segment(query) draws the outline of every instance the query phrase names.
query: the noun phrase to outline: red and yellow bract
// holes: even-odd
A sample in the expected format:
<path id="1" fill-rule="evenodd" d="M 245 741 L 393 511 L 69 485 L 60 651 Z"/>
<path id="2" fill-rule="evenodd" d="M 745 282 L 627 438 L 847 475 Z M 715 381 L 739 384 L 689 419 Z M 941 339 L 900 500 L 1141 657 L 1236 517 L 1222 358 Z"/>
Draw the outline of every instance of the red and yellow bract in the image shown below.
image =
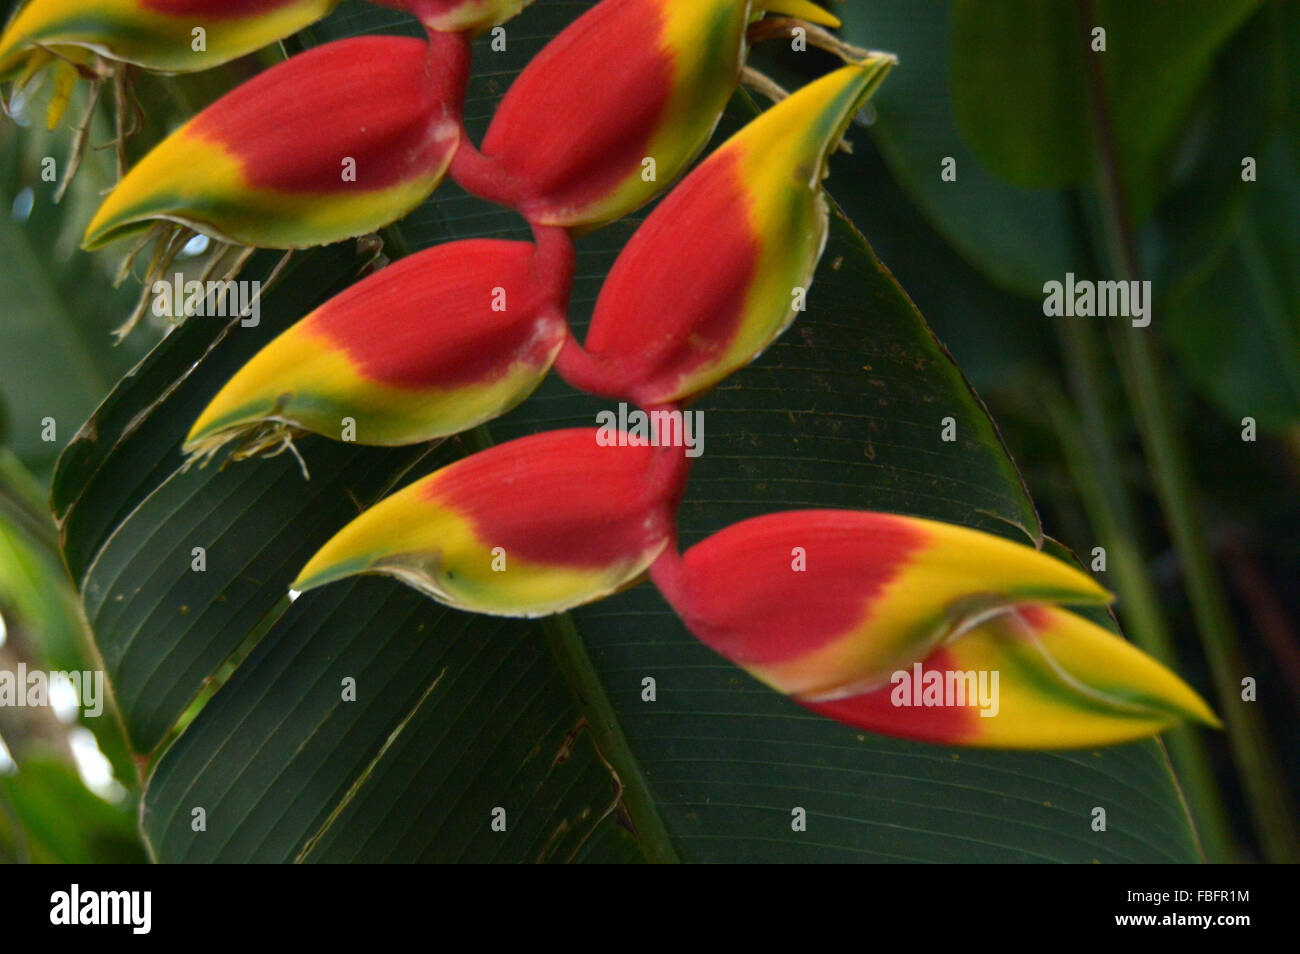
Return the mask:
<path id="1" fill-rule="evenodd" d="M 678 558 L 669 552 L 653 566 L 653 577 L 688 627 L 703 642 L 762 681 L 817 713 L 872 731 L 931 742 L 1005 748 L 1060 748 L 1112 744 L 1158 733 L 1184 719 L 1219 724 L 1205 703 L 1170 671 L 1111 632 L 1054 604 L 1099 604 L 1110 596 L 1081 570 L 1026 546 L 965 527 L 897 515 L 846 511 L 794 511 L 745 520 L 708 538 Z M 982 709 L 970 695 L 992 681 L 992 705 Z M 956 686 L 960 699 L 942 696 L 944 685 Z"/>
<path id="2" fill-rule="evenodd" d="M 30 0 L 15 14 L 0 37 L 0 80 L 12 79 L 27 57 L 42 50 L 63 54 L 70 48 L 88 49 L 107 59 L 165 72 L 188 72 L 206 69 L 254 51 L 302 29 L 329 13 L 339 0 Z"/>
<path id="3" fill-rule="evenodd" d="M 911 517 L 868 512 L 812 510 L 772 514 L 736 523 L 686 551 L 678 574 L 656 577 L 673 606 L 700 640 L 787 695 L 847 694 L 877 685 L 893 671 L 922 658 L 970 620 L 1022 602 L 1106 603 L 1110 595 L 1086 574 L 1035 549 L 965 527 Z"/>
<path id="4" fill-rule="evenodd" d="M 751 21 L 768 10 L 795 14 L 825 25 L 838 25 L 837 20 L 807 0 L 603 0 L 549 42 L 516 79 L 497 109 L 481 149 L 512 185 L 512 203 L 534 223 L 587 228 L 622 217 L 653 198 L 673 181 L 705 146 L 739 80 L 747 51 L 746 30 Z"/>
<path id="5" fill-rule="evenodd" d="M 821 188 L 829 152 L 836 147 L 850 121 L 892 67 L 892 59 L 883 57 L 845 67 L 810 84 L 753 120 L 699 165 L 648 217 L 620 255 L 601 290 L 586 342 L 587 359 L 572 351 L 561 359 L 560 369 L 577 385 L 615 396 L 628 396 L 645 406 L 686 400 L 748 363 L 791 323 L 806 296 L 828 232 L 828 207 Z"/>
<path id="6" fill-rule="evenodd" d="M 87 228 L 84 245 L 92 249 L 161 220 L 174 221 L 235 244 L 278 248 L 308 247 L 364 234 L 404 216 L 438 186 L 460 141 L 459 112 L 464 80 L 464 61 L 415 38 L 361 37 L 329 43 L 280 63 L 217 100 L 151 150 L 111 192 Z"/>
<path id="7" fill-rule="evenodd" d="M 93 63 L 97 57 L 109 63 L 125 63 L 156 71 L 175 73 L 201 71 L 253 52 L 303 28 L 328 14 L 339 0 L 31 0 L 20 8 L 0 35 L 0 82 L 12 81 L 19 90 L 47 67 L 55 73 L 54 92 L 47 111 L 47 124 L 53 129 L 65 110 L 79 75 L 100 72 Z"/>
<path id="8" fill-rule="evenodd" d="M 505 412 L 529 395 L 547 371 L 565 339 L 564 300 L 555 275 L 539 274 L 539 257 L 532 243 L 495 240 L 468 240 L 435 247 L 391 264 L 325 303 L 268 344 L 225 385 L 199 417 L 187 437 L 186 451 L 200 455 L 269 425 L 381 445 L 410 444 L 458 433 Z"/>
<path id="9" fill-rule="evenodd" d="M 388 574 L 453 607 L 502 616 L 545 616 L 607 595 L 637 579 L 667 545 L 672 535 L 672 499 L 658 479 L 656 457 L 672 452 L 643 445 L 630 438 L 624 446 L 599 446 L 596 429 L 584 428 L 545 433 L 505 443 L 456 462 L 378 503 L 337 533 L 305 566 L 292 588 L 304 591 L 358 573 Z"/>

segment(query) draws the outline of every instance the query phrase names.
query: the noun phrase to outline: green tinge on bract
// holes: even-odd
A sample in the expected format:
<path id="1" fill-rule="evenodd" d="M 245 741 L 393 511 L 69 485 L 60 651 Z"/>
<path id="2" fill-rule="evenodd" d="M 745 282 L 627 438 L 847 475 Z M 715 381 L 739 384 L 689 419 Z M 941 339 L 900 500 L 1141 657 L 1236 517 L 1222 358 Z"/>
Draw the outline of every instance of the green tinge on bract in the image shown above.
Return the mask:
<path id="1" fill-rule="evenodd" d="M 564 321 L 541 316 L 536 321 L 536 337 L 543 345 L 536 360 L 524 355 L 506 356 L 490 377 L 480 381 L 402 387 L 370 379 L 342 350 L 310 332 L 310 315 L 255 355 L 217 394 L 194 423 L 182 448 L 185 453 L 203 460 L 225 446 L 247 440 L 264 447 L 276 437 L 304 431 L 363 445 L 400 446 L 430 441 L 458 434 L 506 413 L 527 398 L 541 382 L 564 342 Z M 437 350 L 437 339 L 430 341 L 430 350 Z"/>
<path id="2" fill-rule="evenodd" d="M 231 396 L 222 391 L 188 434 L 182 450 L 187 454 L 203 456 L 266 425 L 270 430 L 281 426 L 286 433 L 304 431 L 333 439 L 375 446 L 405 446 L 453 436 L 504 415 L 526 399 L 542 381 L 548 366 L 517 371 L 494 382 L 452 390 L 407 391 L 379 386 L 339 388 L 337 381 L 320 386 L 315 361 L 300 357 L 301 374 L 295 374 L 279 394 L 272 392 L 229 408 Z M 551 351 L 557 354 L 562 340 Z"/>
<path id="3" fill-rule="evenodd" d="M 1222 724 L 1201 697 L 1170 670 L 1108 630 L 1076 614 L 1054 606 L 1031 604 L 1011 608 L 951 640 L 925 660 L 893 674 L 889 685 L 863 695 L 820 702 L 803 701 L 812 710 L 857 727 L 921 741 L 987 748 L 1026 749 L 1067 749 L 1120 744 L 1153 736 L 1188 720 L 1218 729 Z"/>
<path id="4" fill-rule="evenodd" d="M 317 433 L 333 439 L 372 445 L 402 445 L 434 440 L 460 433 L 504 413 L 525 398 L 545 376 L 567 337 L 567 323 L 551 287 L 538 274 L 544 264 L 532 242 L 478 239 L 436 245 L 376 271 L 319 306 L 264 347 L 225 384 L 200 415 L 187 438 L 184 451 L 205 457 L 226 443 L 253 438 L 253 447 L 271 437 L 277 428 Z"/>
<path id="5" fill-rule="evenodd" d="M 478 536 L 472 525 L 452 507 L 419 498 L 426 484 L 419 483 L 378 503 L 336 534 L 301 571 L 291 588 L 303 592 L 356 575 L 382 575 L 392 577 L 434 600 L 455 609 L 495 616 L 538 618 L 558 613 L 603 598 L 633 582 L 645 572 L 666 543 L 666 536 L 656 547 L 638 552 L 594 571 L 524 560 Z M 503 571 L 493 570 L 498 560 Z"/>
<path id="6" fill-rule="evenodd" d="M 10 80 L 20 71 L 26 58 L 40 47 L 57 52 L 69 48 L 89 49 L 110 60 L 133 64 L 150 70 L 177 73 L 205 70 L 260 49 L 325 17 L 339 0 L 293 0 L 266 4 L 266 9 L 238 16 L 221 11 L 221 4 L 213 0 L 211 14 L 168 14 L 162 5 L 149 6 L 138 0 L 31 0 L 13 17 L 0 39 L 0 81 Z"/>
<path id="7" fill-rule="evenodd" d="M 662 490 L 648 480 L 654 449 L 644 446 L 608 447 L 598 444 L 596 429 L 583 428 L 535 435 L 490 448 L 448 466 L 381 501 L 346 525 L 313 556 L 291 587 L 299 591 L 318 587 L 360 573 L 390 575 L 447 606 L 491 615 L 533 617 L 553 614 L 604 597 L 630 584 L 645 572 L 671 539 L 671 519 Z"/>
<path id="8" fill-rule="evenodd" d="M 689 400 L 749 363 L 786 329 L 801 310 L 829 233 L 829 207 L 821 188 L 828 160 L 855 114 L 880 85 L 894 63 L 893 57 L 881 55 L 842 68 L 804 87 L 745 126 L 700 165 L 649 216 L 619 258 L 602 289 L 587 338 L 586 348 L 620 377 L 616 393 L 627 394 L 643 405 Z M 675 275 L 678 281 L 665 287 L 662 276 Z"/>
<path id="9" fill-rule="evenodd" d="M 706 146 L 739 82 L 748 48 L 747 29 L 767 10 L 800 14 L 819 24 L 836 24 L 836 19 L 805 0 L 607 0 L 589 9 L 542 50 L 511 85 L 483 139 L 482 150 L 516 186 L 517 195 L 508 200 L 533 222 L 585 231 L 624 217 L 654 199 L 689 166 Z M 581 97 L 572 94 L 577 83 L 587 92 Z"/>
<path id="10" fill-rule="evenodd" d="M 363 36 L 325 43 L 261 72 L 212 103 L 150 150 L 111 191 L 87 227 L 82 246 L 89 250 L 146 229 L 159 220 L 175 222 L 235 245 L 288 249 L 322 245 L 371 232 L 409 213 L 437 187 L 461 141 L 456 103 L 450 103 L 460 63 L 431 56 L 429 43 L 409 37 Z M 366 85 L 368 96 L 357 96 L 358 85 Z"/>
<path id="11" fill-rule="evenodd" d="M 938 648 L 997 613 L 1026 602 L 1105 604 L 1111 595 L 1081 569 L 1023 544 L 964 526 L 892 514 L 834 510 L 778 512 L 742 521 L 714 534 L 685 551 L 680 576 L 666 579 L 666 597 L 693 632 L 706 644 L 772 687 L 810 702 L 837 699 L 873 691 L 897 669 L 928 658 Z"/>
<path id="12" fill-rule="evenodd" d="M 1014 694 L 1009 715 L 1020 724 L 988 732 L 993 744 L 1006 744 L 1009 737 L 1032 747 L 1057 747 L 1122 742 L 1155 734 L 1186 720 L 1220 729 L 1221 722 L 1203 699 L 1172 671 L 1119 636 L 1077 614 L 1057 607 L 1029 606 L 993 619 L 982 628 L 983 648 L 957 641 L 952 650 L 962 669 L 1001 667 Z"/>
<path id="13" fill-rule="evenodd" d="M 150 151 L 111 191 L 87 227 L 82 247 L 89 251 L 146 231 L 159 221 L 173 222 L 234 245 L 284 249 L 308 248 L 369 233 L 407 215 L 438 187 L 452 156 L 450 149 L 444 164 L 383 190 L 349 192 L 344 183 L 335 194 L 290 193 L 248 185 L 237 162 L 213 143 L 185 142 L 185 126 Z"/>
<path id="14" fill-rule="evenodd" d="M 840 19 L 809 0 L 754 0 L 755 11 L 789 16 L 825 27 L 836 28 L 842 25 Z"/>
<path id="15" fill-rule="evenodd" d="M 840 69 L 807 85 L 751 122 L 721 149 L 733 148 L 742 156 L 744 182 L 751 197 L 750 219 L 762 251 L 740 329 L 727 349 L 728 360 L 716 368 L 704 369 L 687 381 L 672 399 L 681 399 L 706 389 L 755 358 L 789 327 L 800 311 L 799 297 L 806 297 L 829 235 L 829 207 L 822 189 L 830 154 L 838 147 L 853 118 L 877 90 L 896 62 L 892 56 L 882 55 Z"/>

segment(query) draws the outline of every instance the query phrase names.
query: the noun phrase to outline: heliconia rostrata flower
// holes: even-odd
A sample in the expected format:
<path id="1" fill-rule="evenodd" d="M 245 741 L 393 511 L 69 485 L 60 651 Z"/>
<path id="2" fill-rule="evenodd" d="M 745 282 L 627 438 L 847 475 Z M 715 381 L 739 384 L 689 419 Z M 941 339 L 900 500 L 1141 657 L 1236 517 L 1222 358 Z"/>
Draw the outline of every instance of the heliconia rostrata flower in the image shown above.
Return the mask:
<path id="1" fill-rule="evenodd" d="M 640 576 L 672 538 L 671 498 L 657 479 L 654 458 L 671 452 L 629 439 L 624 446 L 600 447 L 594 428 L 549 432 L 508 442 L 451 464 L 380 502 L 338 532 L 305 566 L 292 588 L 302 591 L 359 573 L 389 574 L 451 607 L 498 615 L 531 617 L 550 614 L 608 595 Z"/>
<path id="2" fill-rule="evenodd" d="M 335 41 L 276 65 L 217 100 L 153 148 L 110 193 L 87 228 L 83 245 L 90 250 L 161 220 L 176 222 L 234 244 L 277 248 L 309 247 L 364 234 L 400 218 L 426 198 L 440 182 L 460 141 L 461 63 L 433 55 L 435 48 L 418 38 L 375 36 Z"/>
<path id="3" fill-rule="evenodd" d="M 475 33 L 499 24 L 513 17 L 534 0 L 371 0 L 377 4 L 407 11 L 417 18 L 427 29 L 444 32 L 464 32 Z"/>
<path id="4" fill-rule="evenodd" d="M 747 50 L 746 30 L 752 20 L 768 11 L 790 14 L 823 25 L 838 26 L 838 20 L 808 0 L 606 0 L 586 12 L 548 44 L 516 78 L 497 110 L 480 149 L 508 183 L 510 203 L 535 223 L 587 227 L 617 219 L 646 203 L 672 182 L 705 146 L 740 78 Z"/>
<path id="5" fill-rule="evenodd" d="M 893 56 L 835 47 L 849 64 L 800 89 L 751 122 L 688 175 L 638 229 L 602 286 L 584 348 L 565 320 L 575 261 L 571 235 L 627 214 L 664 190 L 702 151 L 742 73 L 751 25 L 772 12 L 831 27 L 837 19 L 807 0 L 603 0 L 547 45 L 511 86 L 477 150 L 462 127 L 470 37 L 519 12 L 530 0 L 379 0 L 417 16 L 428 29 L 428 40 L 371 36 L 329 43 L 274 67 L 211 105 L 149 152 L 110 194 L 85 233 L 87 248 L 169 221 L 239 245 L 296 249 L 360 235 L 400 218 L 425 198 L 448 171 L 470 192 L 516 209 L 532 227 L 534 242 L 476 239 L 436 246 L 385 267 L 312 311 L 265 347 L 219 390 L 189 432 L 183 449 L 201 460 L 229 444 L 238 458 L 285 445 L 303 431 L 380 446 L 438 440 L 496 417 L 527 397 L 553 363 L 574 386 L 670 414 L 755 358 L 800 312 L 828 236 L 828 203 L 821 189 L 829 154 L 895 62 Z M 1027 546 L 964 527 L 895 514 L 816 510 L 771 514 L 738 523 L 679 553 L 675 523 L 689 465 L 680 448 L 656 447 L 628 432 L 612 443 L 590 427 L 524 437 L 462 458 L 381 501 L 340 529 L 302 569 L 292 587 L 304 591 L 359 574 L 387 574 L 454 608 L 504 616 L 540 617 L 602 598 L 649 576 L 692 633 L 713 650 L 808 709 L 868 731 L 957 745 L 1042 748 L 1110 744 L 1157 733 L 1185 719 L 1218 724 L 1205 703 L 1166 668 L 1066 606 L 1105 606 L 1111 596 L 1082 570 Z M 209 5 L 198 0 L 131 0 L 105 4 L 36 0 L 18 15 L 0 47 L 0 67 L 26 78 L 55 54 L 30 47 L 23 29 L 69 55 L 71 73 L 90 50 L 134 62 L 131 43 L 169 46 L 146 65 L 191 66 L 187 30 L 168 35 L 158 24 L 172 17 L 197 21 Z M 333 3 L 244 2 L 220 4 L 233 33 L 208 32 L 212 57 L 237 55 L 328 11 Z M 72 23 L 136 25 L 102 48 Z"/>
<path id="6" fill-rule="evenodd" d="M 65 56 L 77 50 L 89 50 L 107 59 L 164 72 L 182 73 L 207 69 L 252 52 L 304 28 L 329 13 L 339 0 L 29 0 L 11 19 L 0 38 L 0 83 L 15 78 L 33 58 L 44 62 L 50 55 Z"/>
<path id="7" fill-rule="evenodd" d="M 892 66 L 892 59 L 882 58 L 850 65 L 809 84 L 744 127 L 706 159 L 672 191 L 639 228 L 617 260 L 600 292 L 584 348 L 598 367 L 576 368 L 564 357 L 560 367 L 575 385 L 615 396 L 628 396 L 645 406 L 684 400 L 706 389 L 749 362 L 788 326 L 801 308 L 826 241 L 829 209 L 821 188 L 828 156 L 842 138 L 846 127 Z"/>
<path id="8" fill-rule="evenodd" d="M 529 395 L 549 368 L 566 337 L 565 305 L 553 276 L 541 272 L 533 243 L 492 240 L 468 240 L 434 247 L 385 267 L 322 305 L 267 345 L 219 392 L 191 429 L 185 450 L 202 455 L 267 423 L 341 439 L 344 422 L 351 419 L 349 438 L 363 444 L 409 444 L 458 433 L 505 412 Z"/>

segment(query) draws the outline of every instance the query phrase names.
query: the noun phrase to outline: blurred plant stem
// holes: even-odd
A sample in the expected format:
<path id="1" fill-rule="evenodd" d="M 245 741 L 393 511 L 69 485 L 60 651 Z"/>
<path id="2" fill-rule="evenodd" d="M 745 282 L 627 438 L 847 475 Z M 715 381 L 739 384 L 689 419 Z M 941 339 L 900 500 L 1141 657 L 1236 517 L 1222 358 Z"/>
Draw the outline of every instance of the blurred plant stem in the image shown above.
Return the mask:
<path id="1" fill-rule="evenodd" d="M 47 491 L 26 470 L 16 456 L 7 448 L 0 446 L 0 523 L 6 522 L 16 530 L 21 531 L 29 542 L 39 547 L 53 560 L 61 565 L 56 528 L 49 516 L 45 500 Z"/>
<path id="2" fill-rule="evenodd" d="M 1097 386 L 1102 374 L 1095 344 L 1082 326 L 1069 322 L 1059 325 L 1062 351 L 1077 416 L 1056 382 L 1044 382 L 1044 400 L 1075 486 L 1079 489 L 1084 509 L 1106 552 L 1108 578 L 1114 579 L 1127 634 L 1144 650 L 1173 669 L 1179 668 L 1168 622 L 1161 607 L 1135 529 L 1138 525 L 1135 507 L 1126 488 L 1115 453 L 1116 436 Z M 1197 729 L 1183 727 L 1166 732 L 1164 738 L 1208 862 L 1223 863 L 1237 860 L 1231 826 L 1201 737 Z"/>
<path id="3" fill-rule="evenodd" d="M 1188 455 L 1179 435 L 1165 384 L 1169 377 L 1153 347 L 1149 329 L 1125 326 L 1113 336 L 1118 362 L 1163 513 L 1180 559 L 1193 613 L 1215 687 L 1215 691 L 1264 856 L 1275 863 L 1300 861 L 1300 841 L 1285 779 L 1281 773 L 1264 724 L 1254 704 L 1242 701 L 1239 680 L 1246 675 L 1224 590 L 1214 565 L 1196 506 Z M 1097 55 L 1086 55 L 1088 99 L 1100 156 L 1100 185 L 1104 221 L 1103 234 L 1091 236 L 1118 279 L 1140 282 L 1142 274 L 1131 217 L 1121 181 L 1108 98 Z M 1087 36 L 1088 25 L 1096 21 L 1091 0 L 1080 0 L 1081 36 Z"/>

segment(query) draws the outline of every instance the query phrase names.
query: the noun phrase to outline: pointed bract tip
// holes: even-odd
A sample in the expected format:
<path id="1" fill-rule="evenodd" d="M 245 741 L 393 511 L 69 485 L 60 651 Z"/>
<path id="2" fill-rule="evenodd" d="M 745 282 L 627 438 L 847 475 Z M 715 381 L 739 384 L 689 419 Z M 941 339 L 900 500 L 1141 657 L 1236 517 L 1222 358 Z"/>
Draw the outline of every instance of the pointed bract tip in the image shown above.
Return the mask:
<path id="1" fill-rule="evenodd" d="M 492 615 L 532 618 L 556 613 L 609 595 L 638 579 L 671 541 L 671 520 L 664 493 L 649 480 L 655 454 L 649 445 L 603 442 L 597 429 L 583 428 L 540 434 L 496 446 L 453 463 L 389 497 L 362 513 L 327 542 L 299 573 L 294 589 L 314 588 L 359 573 L 385 573 L 450 607 Z"/>
<path id="2" fill-rule="evenodd" d="M 267 428 L 278 422 L 297 430 L 370 446 L 411 445 L 453 436 L 503 414 L 527 398 L 544 378 L 564 343 L 567 332 L 560 293 L 541 272 L 546 264 L 530 242 L 475 239 L 441 244 L 403 258 L 366 277 L 320 305 L 257 352 L 222 387 L 203 410 L 187 436 L 186 452 L 203 454 L 237 438 L 252 438 L 268 451 L 279 450 Z"/>
<path id="3" fill-rule="evenodd" d="M 258 50 L 307 27 L 329 14 L 339 0 L 243 0 L 239 4 L 216 2 L 199 3 L 168 0 L 32 0 L 21 5 L 0 38 L 0 79 L 8 80 L 27 54 L 39 48 L 55 51 L 57 56 L 76 55 L 76 51 L 113 61 L 168 73 L 189 73 L 212 68 Z M 196 23 L 206 27 L 202 44 L 195 44 Z"/>
<path id="4" fill-rule="evenodd" d="M 838 17 L 809 0 L 759 0 L 756 6 L 764 12 L 794 17 L 817 25 L 834 29 L 843 25 Z"/>
<path id="5" fill-rule="evenodd" d="M 232 244 L 279 249 L 307 248 L 369 233 L 405 215 L 436 189 L 460 144 L 458 79 L 466 64 L 433 57 L 428 42 L 407 36 L 358 36 L 327 43 L 280 62 L 222 96 L 151 149 L 111 191 L 85 231 L 83 247 L 93 249 L 162 220 L 177 222 Z"/>

